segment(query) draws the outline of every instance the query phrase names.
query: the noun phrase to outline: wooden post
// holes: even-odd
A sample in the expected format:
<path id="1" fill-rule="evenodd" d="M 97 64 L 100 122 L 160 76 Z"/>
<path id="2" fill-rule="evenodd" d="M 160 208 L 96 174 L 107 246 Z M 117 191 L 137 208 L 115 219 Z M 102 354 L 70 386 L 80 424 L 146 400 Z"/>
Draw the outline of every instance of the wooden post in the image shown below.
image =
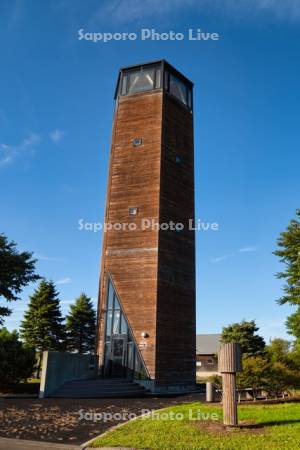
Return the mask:
<path id="1" fill-rule="evenodd" d="M 223 422 L 225 426 L 236 427 L 238 426 L 237 404 L 236 385 L 236 372 L 242 370 L 241 349 L 239 344 L 233 343 L 222 344 L 219 353 L 219 371 L 222 375 L 223 399 Z"/>

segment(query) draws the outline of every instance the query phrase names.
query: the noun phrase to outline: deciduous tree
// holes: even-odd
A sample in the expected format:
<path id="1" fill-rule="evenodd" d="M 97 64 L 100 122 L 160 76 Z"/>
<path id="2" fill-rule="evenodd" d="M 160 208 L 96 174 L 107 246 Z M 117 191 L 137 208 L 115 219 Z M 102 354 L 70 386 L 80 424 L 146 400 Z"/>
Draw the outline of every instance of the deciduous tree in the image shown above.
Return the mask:
<path id="1" fill-rule="evenodd" d="M 17 331 L 9 332 L 6 328 L 0 329 L 0 386 L 9 386 L 15 384 L 32 376 L 36 360 L 35 359 L 35 354 L 34 350 L 27 347 L 19 340 Z"/>
<path id="2" fill-rule="evenodd" d="M 16 243 L 8 240 L 8 239 L 4 234 L 0 234 L 0 297 L 2 297 L 9 302 L 14 301 L 19 299 L 18 295 L 22 290 L 22 288 L 31 282 L 38 280 L 40 277 L 35 272 L 36 259 L 34 259 L 32 253 L 24 251 L 22 252 L 18 251 Z M 2 306 L 0 309 L 0 326 L 4 320 L 3 318 L 10 315 L 11 311 L 8 307 Z"/>

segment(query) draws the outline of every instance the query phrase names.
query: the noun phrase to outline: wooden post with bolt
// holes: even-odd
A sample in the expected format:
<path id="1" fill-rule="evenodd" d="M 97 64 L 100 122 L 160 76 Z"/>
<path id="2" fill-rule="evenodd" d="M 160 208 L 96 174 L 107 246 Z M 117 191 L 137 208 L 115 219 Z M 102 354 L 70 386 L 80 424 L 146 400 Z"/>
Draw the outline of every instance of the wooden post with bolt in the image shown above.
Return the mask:
<path id="1" fill-rule="evenodd" d="M 241 348 L 239 344 L 235 343 L 228 343 L 226 344 L 222 344 L 219 351 L 218 366 L 218 371 L 221 373 L 222 377 L 223 405 L 223 422 L 225 426 L 232 427 L 238 427 L 237 405 L 236 384 L 236 372 L 242 371 L 242 367 Z"/>

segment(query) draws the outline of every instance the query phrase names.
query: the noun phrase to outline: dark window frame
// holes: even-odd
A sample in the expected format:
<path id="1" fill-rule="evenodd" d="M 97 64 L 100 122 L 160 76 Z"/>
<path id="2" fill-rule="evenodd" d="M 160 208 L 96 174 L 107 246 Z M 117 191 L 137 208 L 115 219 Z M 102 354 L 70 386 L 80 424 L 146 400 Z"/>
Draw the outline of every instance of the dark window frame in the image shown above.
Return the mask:
<path id="1" fill-rule="evenodd" d="M 138 213 L 138 207 L 129 207 L 128 210 L 128 214 L 132 216 L 136 216 Z M 136 212 L 133 212 L 134 211 Z"/>
<path id="2" fill-rule="evenodd" d="M 132 95 L 144 92 L 150 92 L 156 90 L 163 90 L 182 105 L 188 109 L 192 114 L 193 110 L 193 85 L 178 72 L 168 65 L 163 62 L 161 63 L 147 64 L 122 70 L 119 79 L 118 95 L 123 96 Z M 140 90 L 133 92 L 129 92 L 130 80 L 130 76 L 134 73 L 142 72 L 145 70 L 153 70 L 153 87 L 150 89 Z M 185 97 L 186 103 L 177 96 L 170 92 L 170 77 L 172 77 L 176 80 L 184 85 L 185 89 Z M 157 84 L 158 77 L 160 82 Z"/>
<path id="3" fill-rule="evenodd" d="M 135 147 L 141 146 L 143 142 L 143 139 L 141 138 L 134 138 L 132 141 L 132 145 Z"/>
<path id="4" fill-rule="evenodd" d="M 175 161 L 177 165 L 181 166 L 183 163 L 183 159 L 182 157 L 178 152 L 175 156 Z"/>
<path id="5" fill-rule="evenodd" d="M 149 65 L 141 66 L 138 68 L 129 69 L 121 73 L 120 82 L 120 86 L 119 95 L 121 96 L 132 95 L 137 94 L 141 92 L 145 92 L 162 89 L 162 75 L 163 69 L 162 65 L 158 64 Z M 153 70 L 153 88 L 134 92 L 129 92 L 130 76 L 135 73 L 140 73 L 149 70 Z M 159 86 L 157 86 L 158 71 L 160 71 L 160 81 Z M 123 82 L 124 78 L 126 81 L 126 86 L 124 90 Z"/>

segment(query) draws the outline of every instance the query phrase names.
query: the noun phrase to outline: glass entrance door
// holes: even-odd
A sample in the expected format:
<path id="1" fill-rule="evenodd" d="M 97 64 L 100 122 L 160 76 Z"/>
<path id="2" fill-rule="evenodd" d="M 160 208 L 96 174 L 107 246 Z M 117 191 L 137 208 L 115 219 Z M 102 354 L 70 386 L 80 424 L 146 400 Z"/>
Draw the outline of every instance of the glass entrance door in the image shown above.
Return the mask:
<path id="1" fill-rule="evenodd" d="M 126 374 L 125 369 L 126 371 L 126 367 L 127 351 L 126 353 L 127 345 L 127 334 L 114 334 L 112 337 L 111 346 L 111 350 L 112 372 L 112 377 L 124 377 Z"/>

